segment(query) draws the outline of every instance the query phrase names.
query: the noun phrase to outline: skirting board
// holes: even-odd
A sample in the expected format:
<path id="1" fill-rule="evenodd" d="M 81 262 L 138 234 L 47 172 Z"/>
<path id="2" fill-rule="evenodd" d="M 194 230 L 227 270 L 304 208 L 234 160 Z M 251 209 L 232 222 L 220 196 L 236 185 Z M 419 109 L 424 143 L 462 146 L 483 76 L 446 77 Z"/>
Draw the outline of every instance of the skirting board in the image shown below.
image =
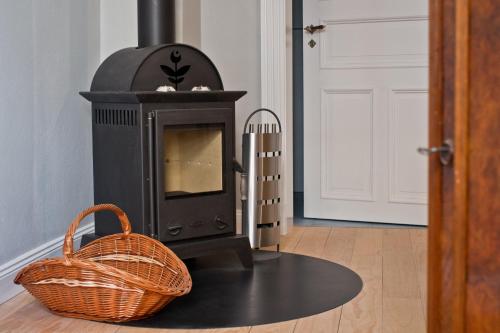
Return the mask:
<path id="1" fill-rule="evenodd" d="M 24 290 L 24 287 L 14 284 L 13 281 L 16 275 L 22 268 L 31 263 L 40 259 L 51 257 L 62 256 L 62 246 L 64 239 L 64 234 L 31 250 L 19 256 L 0 266 L 0 305 Z M 75 234 L 74 239 L 74 247 L 79 248 L 81 237 L 85 234 L 94 232 L 94 224 L 92 221 L 91 223 L 79 228 Z"/>

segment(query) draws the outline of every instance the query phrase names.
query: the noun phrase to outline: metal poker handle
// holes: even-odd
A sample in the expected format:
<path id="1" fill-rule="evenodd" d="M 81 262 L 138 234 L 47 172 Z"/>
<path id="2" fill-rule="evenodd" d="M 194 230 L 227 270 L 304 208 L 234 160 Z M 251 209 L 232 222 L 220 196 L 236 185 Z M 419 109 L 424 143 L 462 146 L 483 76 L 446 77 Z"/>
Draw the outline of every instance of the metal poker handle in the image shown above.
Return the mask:
<path id="1" fill-rule="evenodd" d="M 265 108 L 259 108 L 251 113 L 249 117 L 247 119 L 244 126 L 244 133 L 247 133 L 247 126 L 251 118 L 256 114 L 260 112 L 264 112 L 265 111 L 271 113 L 275 118 L 278 124 L 279 130 L 279 132 L 282 132 L 282 128 L 281 123 L 276 113 L 269 109 Z"/>

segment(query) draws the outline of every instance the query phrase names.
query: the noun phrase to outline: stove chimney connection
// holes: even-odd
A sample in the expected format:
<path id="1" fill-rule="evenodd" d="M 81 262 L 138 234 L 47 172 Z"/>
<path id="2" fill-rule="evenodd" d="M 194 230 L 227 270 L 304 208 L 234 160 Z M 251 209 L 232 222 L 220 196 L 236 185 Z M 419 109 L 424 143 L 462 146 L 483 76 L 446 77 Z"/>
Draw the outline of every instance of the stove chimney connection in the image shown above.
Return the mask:
<path id="1" fill-rule="evenodd" d="M 190 91 L 194 88 L 202 86 L 215 91 L 224 91 L 223 84 L 219 72 L 211 60 L 199 50 L 189 45 L 175 43 L 175 0 L 137 0 L 138 20 L 138 47 L 131 47 L 118 50 L 103 61 L 94 76 L 91 87 L 91 92 L 156 92 L 159 86 L 172 86 L 177 91 Z"/>
<path id="2" fill-rule="evenodd" d="M 137 0 L 138 24 L 138 47 L 141 48 L 163 44 L 170 44 L 175 42 L 175 0 Z"/>

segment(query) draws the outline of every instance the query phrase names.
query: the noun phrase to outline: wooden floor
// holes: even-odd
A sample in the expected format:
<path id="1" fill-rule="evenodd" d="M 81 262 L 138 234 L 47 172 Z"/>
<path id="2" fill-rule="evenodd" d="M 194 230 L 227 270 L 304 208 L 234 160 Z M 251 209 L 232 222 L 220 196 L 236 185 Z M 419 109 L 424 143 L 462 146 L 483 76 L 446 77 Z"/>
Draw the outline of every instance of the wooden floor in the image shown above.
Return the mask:
<path id="1" fill-rule="evenodd" d="M 315 227 L 294 227 L 282 241 L 283 251 L 309 255 L 337 262 L 351 268 L 361 276 L 364 283 L 363 289 L 357 297 L 343 306 L 330 311 L 313 316 L 290 321 L 260 326 L 225 329 L 197 330 L 164 330 L 142 329 L 58 317 L 50 313 L 25 292 L 6 303 L 0 306 L 0 332 L 101 332 L 105 333 L 152 332 L 260 333 L 277 332 L 281 333 L 296 332 L 322 332 L 326 333 L 345 332 L 399 332 L 425 332 L 426 322 L 426 242 L 427 231 L 423 229 L 402 229 Z M 335 281 L 325 281 L 325 283 L 335 283 Z"/>

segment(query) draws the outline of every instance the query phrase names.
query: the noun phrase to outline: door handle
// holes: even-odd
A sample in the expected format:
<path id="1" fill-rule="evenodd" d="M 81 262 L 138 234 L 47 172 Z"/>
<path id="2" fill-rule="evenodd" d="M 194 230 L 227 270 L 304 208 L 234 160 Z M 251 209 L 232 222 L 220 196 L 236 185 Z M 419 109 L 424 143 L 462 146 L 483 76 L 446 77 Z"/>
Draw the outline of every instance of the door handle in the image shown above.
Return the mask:
<path id="1" fill-rule="evenodd" d="M 453 153 L 453 143 L 451 139 L 447 139 L 443 142 L 442 146 L 436 147 L 432 147 L 428 148 L 424 147 L 418 147 L 417 152 L 423 155 L 428 156 L 433 155 L 431 154 L 439 153 L 440 161 L 442 165 L 448 165 L 452 161 Z"/>
<path id="2" fill-rule="evenodd" d="M 316 25 L 316 26 L 311 24 L 311 25 L 304 27 L 304 30 L 310 34 L 312 35 L 316 32 L 319 31 L 319 32 L 323 31 L 326 27 L 326 25 Z M 308 43 L 308 45 L 312 48 L 314 48 L 316 45 L 317 44 L 315 40 L 313 39 L 311 39 Z"/>
<path id="3" fill-rule="evenodd" d="M 316 25 L 316 26 L 311 24 L 311 25 L 305 27 L 304 30 L 309 33 L 312 34 L 313 34 L 317 31 L 322 31 L 327 27 L 324 25 Z"/>

